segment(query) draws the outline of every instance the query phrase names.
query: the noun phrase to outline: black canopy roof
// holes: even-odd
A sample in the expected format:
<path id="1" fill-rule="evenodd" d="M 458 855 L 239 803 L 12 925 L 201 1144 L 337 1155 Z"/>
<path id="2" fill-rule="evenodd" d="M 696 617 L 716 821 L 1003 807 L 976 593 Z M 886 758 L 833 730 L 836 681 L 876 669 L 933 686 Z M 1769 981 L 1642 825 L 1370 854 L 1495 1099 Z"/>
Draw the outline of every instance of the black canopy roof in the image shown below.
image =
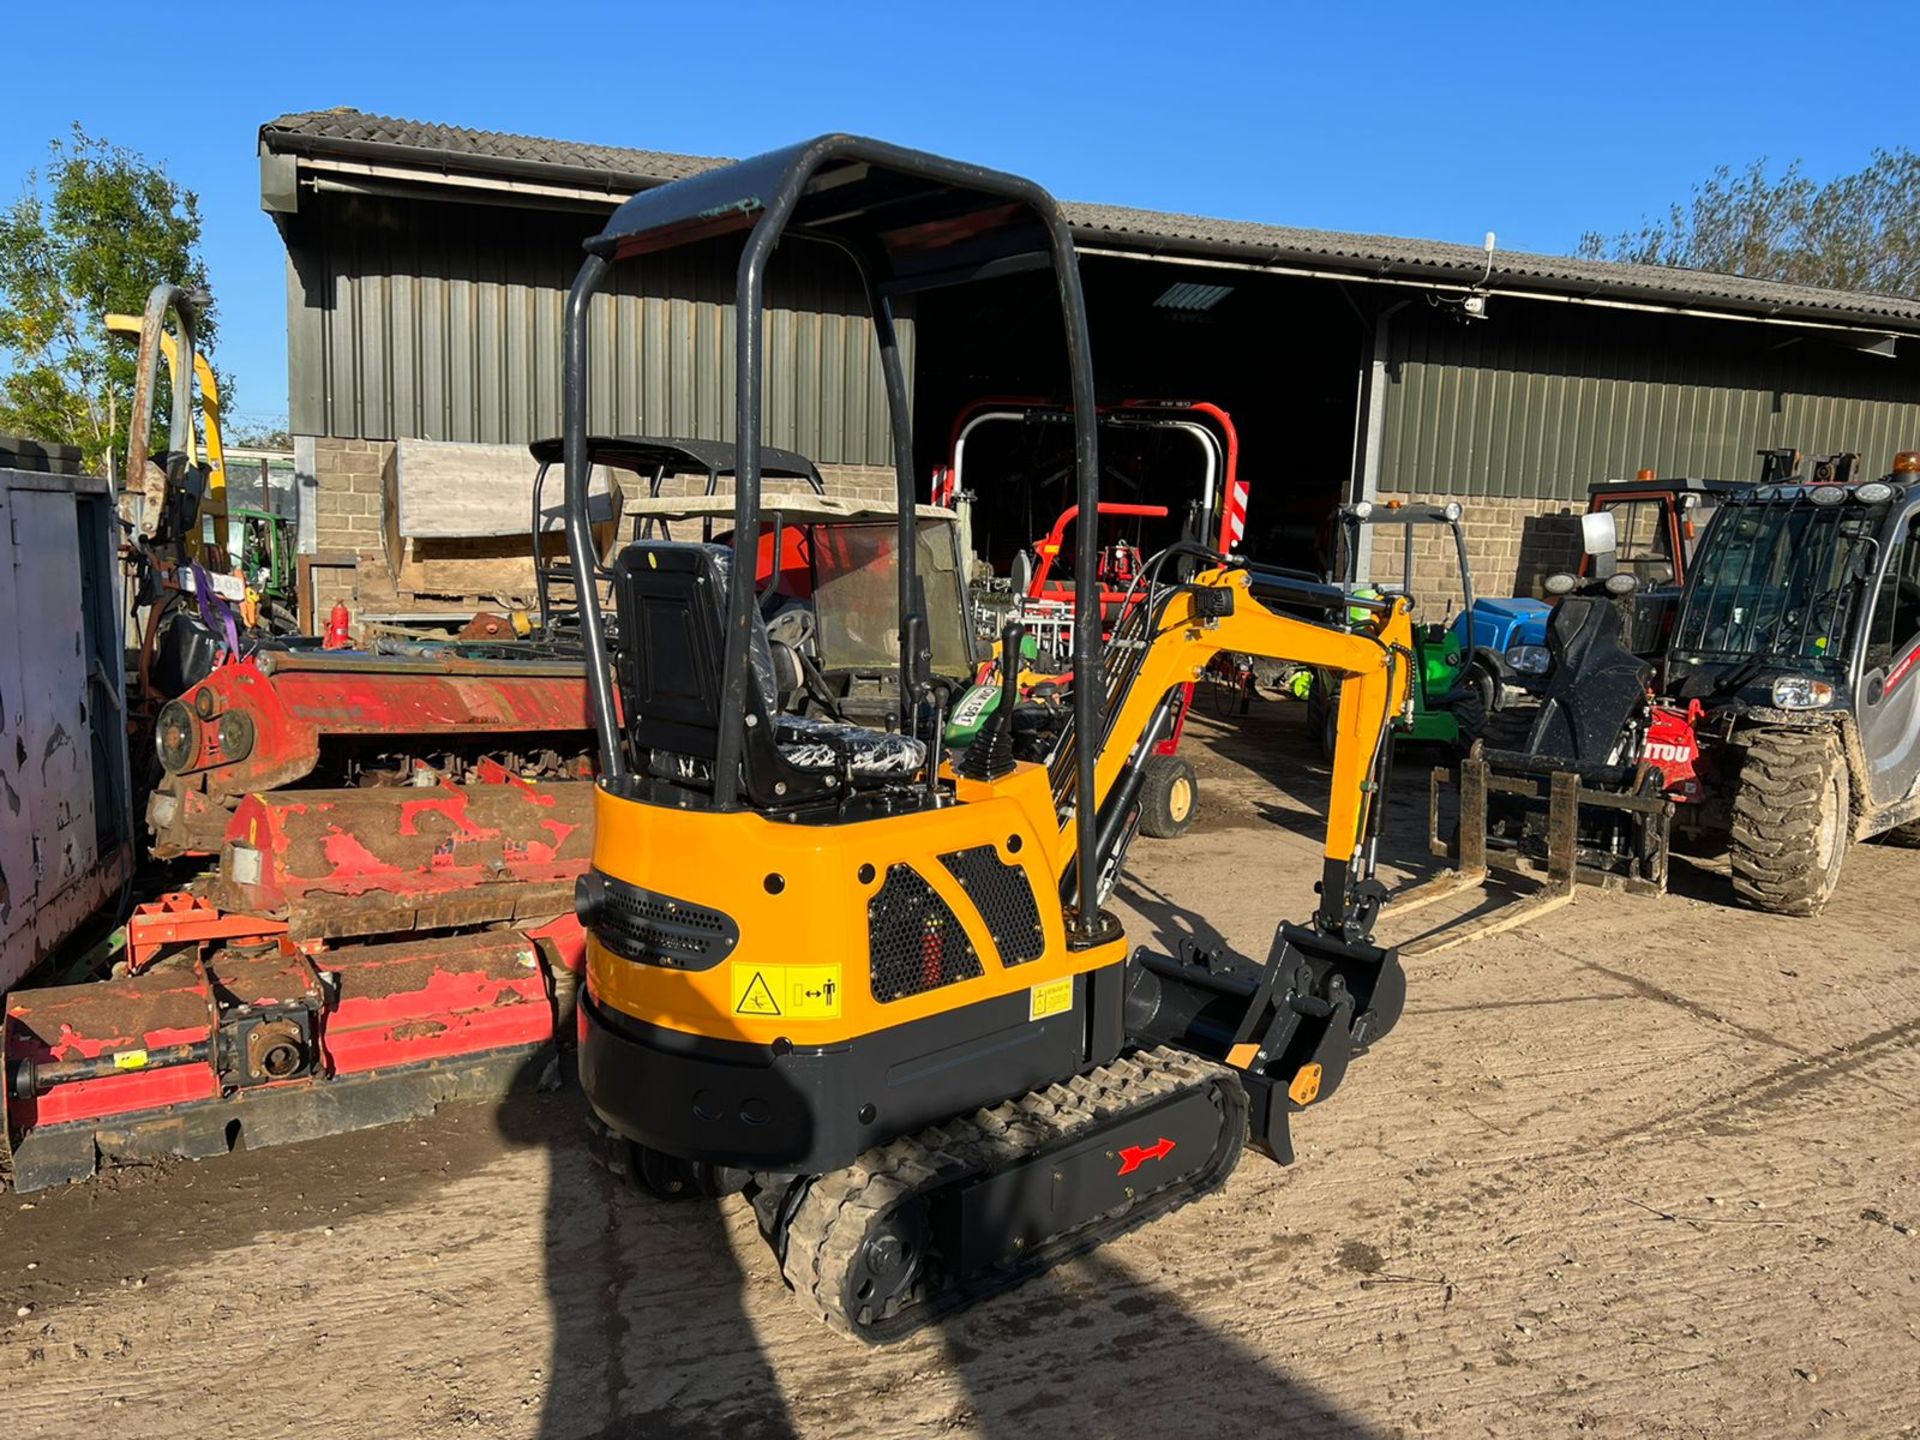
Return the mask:
<path id="1" fill-rule="evenodd" d="M 699 439 L 600 435 L 587 437 L 589 462 L 638 471 L 664 469 L 667 474 L 700 473 L 733 474 L 736 462 L 735 446 L 730 442 Z M 763 445 L 759 449 L 762 476 L 817 481 L 819 477 L 812 461 L 794 451 Z M 560 464 L 563 460 L 563 438 L 550 437 L 532 442 L 529 448 L 535 460 L 543 464 Z"/>
<path id="2" fill-rule="evenodd" d="M 767 211 L 791 202 L 793 209 L 782 235 L 827 241 L 857 254 L 878 288 L 895 293 L 1046 263 L 1049 224 L 1058 220 L 1055 202 L 1041 187 L 1016 176 L 856 136 L 829 135 L 642 192 L 622 204 L 586 248 L 614 260 L 751 228 Z"/>

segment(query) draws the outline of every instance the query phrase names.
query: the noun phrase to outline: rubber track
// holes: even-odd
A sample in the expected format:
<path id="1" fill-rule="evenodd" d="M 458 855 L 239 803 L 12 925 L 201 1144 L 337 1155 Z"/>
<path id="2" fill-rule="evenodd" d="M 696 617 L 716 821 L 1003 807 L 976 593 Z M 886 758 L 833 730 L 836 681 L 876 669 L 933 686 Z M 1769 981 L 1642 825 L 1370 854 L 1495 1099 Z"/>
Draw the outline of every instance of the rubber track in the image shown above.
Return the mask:
<path id="1" fill-rule="evenodd" d="M 835 1329 L 874 1344 L 891 1342 L 948 1313 L 1009 1288 L 1213 1191 L 1230 1174 L 1244 1146 L 1246 1098 L 1234 1071 L 1164 1047 L 1128 1055 L 1096 1070 L 874 1148 L 846 1168 L 816 1178 L 792 1214 L 786 1232 L 782 1271 L 790 1286 L 819 1317 Z M 925 1277 L 880 1315 L 847 1312 L 844 1283 L 873 1224 L 890 1207 L 908 1198 L 1065 1144 L 1126 1113 L 1208 1086 L 1232 1113 L 1223 1115 L 1224 1144 L 1199 1177 L 1173 1180 L 1033 1249 L 1022 1262 L 958 1286 L 926 1291 Z"/>
<path id="2" fill-rule="evenodd" d="M 1816 863 L 1821 800 L 1832 774 L 1844 764 L 1833 733 L 1825 727 L 1811 730 L 1766 729 L 1755 734 L 1746 752 L 1733 805 L 1730 855 L 1734 890 L 1742 900 L 1760 910 L 1805 917 L 1817 913 L 1830 895 L 1825 870 Z M 1839 816 L 1842 847 L 1850 830 L 1850 816 Z"/>

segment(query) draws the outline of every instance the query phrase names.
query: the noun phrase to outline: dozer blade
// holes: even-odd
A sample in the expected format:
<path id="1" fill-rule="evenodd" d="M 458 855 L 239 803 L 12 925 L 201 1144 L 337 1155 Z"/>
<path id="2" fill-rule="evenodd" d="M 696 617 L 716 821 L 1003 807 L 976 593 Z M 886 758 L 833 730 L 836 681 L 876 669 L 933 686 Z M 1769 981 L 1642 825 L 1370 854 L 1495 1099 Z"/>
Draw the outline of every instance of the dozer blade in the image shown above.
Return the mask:
<path id="1" fill-rule="evenodd" d="M 1172 1211 L 1220 1186 L 1240 1158 L 1246 1130 L 1247 1096 L 1233 1071 L 1163 1047 L 1143 1050 L 1058 1084 L 876 1147 L 844 1169 L 814 1177 L 788 1206 L 774 1236 L 786 1282 L 830 1326 L 869 1343 L 888 1344 L 956 1310 L 1003 1291 Z"/>

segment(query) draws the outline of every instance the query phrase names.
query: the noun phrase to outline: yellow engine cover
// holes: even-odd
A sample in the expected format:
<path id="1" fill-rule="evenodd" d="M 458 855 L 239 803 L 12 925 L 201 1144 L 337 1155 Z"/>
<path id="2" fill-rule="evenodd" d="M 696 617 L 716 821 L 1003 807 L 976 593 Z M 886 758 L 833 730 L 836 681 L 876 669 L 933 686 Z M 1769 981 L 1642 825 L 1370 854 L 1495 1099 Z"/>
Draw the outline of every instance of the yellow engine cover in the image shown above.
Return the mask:
<path id="1" fill-rule="evenodd" d="M 1024 766 L 993 785 L 959 781 L 959 802 L 938 809 L 847 823 L 814 825 L 774 821 L 751 811 L 719 812 L 647 803 L 596 790 L 594 866 L 608 878 L 723 915 L 737 927 L 737 942 L 709 968 L 680 968 L 622 958 L 588 934 L 588 989 L 596 1003 L 652 1024 L 704 1037 L 816 1048 L 1024 989 L 1036 1020 L 1056 1011 L 1071 976 L 1124 960 L 1125 938 L 1069 951 L 1058 895 L 1062 862 L 1071 847 L 1055 816 L 1044 767 Z"/>

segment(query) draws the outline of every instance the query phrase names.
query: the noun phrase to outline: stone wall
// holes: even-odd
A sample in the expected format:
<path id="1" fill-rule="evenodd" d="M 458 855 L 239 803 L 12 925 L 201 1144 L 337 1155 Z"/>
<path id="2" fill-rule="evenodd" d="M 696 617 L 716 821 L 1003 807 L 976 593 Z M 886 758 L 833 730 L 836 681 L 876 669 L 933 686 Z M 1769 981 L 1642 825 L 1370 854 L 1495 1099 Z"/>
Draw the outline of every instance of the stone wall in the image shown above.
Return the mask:
<path id="1" fill-rule="evenodd" d="M 1476 591 L 1483 595 L 1542 596 L 1544 578 L 1555 571 L 1575 569 L 1581 557 L 1579 509 L 1569 503 L 1495 497 L 1474 497 L 1460 501 Z M 1443 526 L 1416 529 L 1413 594 L 1442 602 L 1459 596 L 1458 571 L 1451 535 Z M 1389 526 L 1372 529 L 1372 575 L 1377 579 L 1398 578 L 1403 568 L 1402 530 Z M 1383 500 L 1443 504 L 1453 496 L 1416 493 L 1384 496 Z"/>

